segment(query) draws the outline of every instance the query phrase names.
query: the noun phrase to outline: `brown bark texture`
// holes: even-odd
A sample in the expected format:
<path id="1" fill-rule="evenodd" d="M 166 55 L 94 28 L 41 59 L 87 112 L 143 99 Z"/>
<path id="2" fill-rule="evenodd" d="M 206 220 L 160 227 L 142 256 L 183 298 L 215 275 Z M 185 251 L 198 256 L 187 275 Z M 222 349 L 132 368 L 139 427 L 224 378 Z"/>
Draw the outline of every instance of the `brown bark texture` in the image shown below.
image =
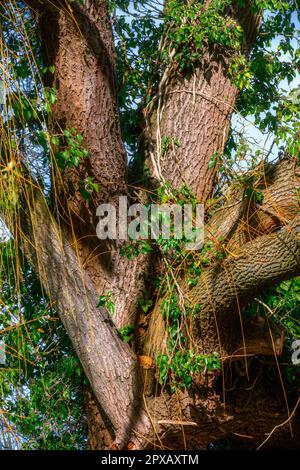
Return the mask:
<path id="1" fill-rule="evenodd" d="M 52 161 L 53 200 L 58 210 L 54 215 L 33 178 L 29 178 L 21 195 L 22 205 L 17 224 L 7 220 L 14 236 L 21 238 L 24 252 L 34 267 L 48 296 L 55 304 L 90 384 L 85 396 L 89 427 L 89 447 L 95 449 L 189 448 L 202 449 L 215 440 L 230 438 L 235 444 L 256 448 L 269 437 L 266 446 L 296 448 L 300 433 L 297 396 L 286 399 L 277 376 L 273 384 L 264 379 L 268 367 L 259 357 L 263 354 L 281 354 L 282 333 L 263 325 L 256 337 L 251 326 L 248 334 L 241 313 L 243 306 L 262 289 L 300 273 L 300 222 L 296 189 L 299 184 L 299 168 L 288 155 L 277 163 L 261 167 L 257 185 L 264 194 L 263 203 L 258 205 L 248 200 L 239 188 L 233 188 L 229 200 L 208 220 L 205 237 L 215 242 L 222 236 L 227 254 L 225 259 L 211 263 L 202 273 L 196 286 L 189 288 L 183 275 L 177 286 L 191 305 L 201 304 L 201 311 L 191 324 L 198 352 L 204 354 L 219 353 L 223 366 L 221 374 L 205 374 L 196 381 L 191 389 L 172 394 L 158 384 L 154 363 L 155 356 L 164 349 L 166 330 L 159 307 L 161 300 L 156 301 L 143 326 L 138 302 L 147 292 L 152 269 L 158 269 L 157 255 L 128 260 L 120 256 L 118 242 L 104 243 L 96 238 L 96 207 L 103 202 L 118 202 L 118 196 L 128 194 L 126 157 L 120 131 L 116 85 L 116 60 L 111 26 L 106 1 L 87 0 L 73 3 L 29 0 L 28 4 L 35 12 L 41 33 L 41 42 L 45 64 L 55 65 L 55 75 L 46 77 L 46 84 L 58 89 L 58 98 L 53 110 L 49 127 L 54 134 L 73 127 L 81 133 L 90 156 L 78 168 L 66 169 L 62 177 Z M 238 93 L 228 75 L 228 61 L 217 51 L 207 51 L 205 59 L 190 76 L 184 77 L 171 67 L 163 75 L 158 89 L 157 106 L 146 111 L 147 158 L 154 178 L 160 182 L 168 179 L 177 189 L 184 183 L 191 187 L 200 201 L 205 201 L 213 191 L 215 174 L 208 166 L 212 153 L 223 151 Z M 252 13 L 251 4 L 247 2 L 246 8 L 235 5 L 225 13 L 241 25 L 245 34 L 244 54 L 248 54 L 259 30 L 260 17 Z M 116 327 L 135 324 L 142 335 L 141 344 L 131 348 L 120 339 Z M 91 175 L 101 188 L 90 204 L 81 197 L 79 181 Z M 106 308 L 97 308 L 98 296 L 111 290 L 116 306 L 115 316 L 110 316 Z M 163 157 L 160 153 L 162 135 L 181 141 L 178 148 L 171 147 Z M 24 175 L 25 171 L 20 163 L 19 172 Z"/>

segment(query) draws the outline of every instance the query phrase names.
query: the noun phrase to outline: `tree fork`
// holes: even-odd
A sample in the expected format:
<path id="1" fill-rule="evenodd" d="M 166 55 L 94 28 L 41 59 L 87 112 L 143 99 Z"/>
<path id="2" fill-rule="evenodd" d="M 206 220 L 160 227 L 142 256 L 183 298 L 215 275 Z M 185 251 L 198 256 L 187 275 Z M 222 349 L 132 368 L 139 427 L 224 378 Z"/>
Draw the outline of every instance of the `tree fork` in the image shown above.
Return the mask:
<path id="1" fill-rule="evenodd" d="M 180 410 L 184 421 L 195 423 L 200 430 L 198 440 L 193 440 L 190 432 L 191 441 L 205 446 L 210 441 L 234 432 L 245 433 L 244 423 L 232 423 L 226 412 L 218 417 L 220 402 L 214 391 L 182 392 L 179 397 L 180 409 L 176 397 L 162 391 L 159 397 L 145 397 L 138 393 L 140 372 L 134 354 L 118 337 L 113 324 L 124 325 L 136 317 L 136 305 L 145 285 L 144 274 L 148 267 L 138 259 L 135 263 L 122 263 L 117 254 L 111 253 L 107 264 L 100 262 L 83 265 L 96 247 L 91 242 L 85 243 L 75 239 L 85 233 L 86 227 L 79 221 L 82 217 L 94 231 L 94 209 L 99 202 L 112 200 L 126 188 L 126 165 L 118 118 L 114 76 L 115 63 L 111 31 L 105 2 L 86 1 L 82 7 L 76 4 L 73 17 L 64 3 L 33 0 L 27 3 L 39 11 L 44 48 L 50 36 L 52 43 L 45 52 L 49 65 L 57 66 L 53 83 L 49 77 L 49 85 L 57 84 L 60 105 L 53 108 L 53 129 L 61 130 L 73 126 L 83 133 L 85 145 L 91 151 L 91 162 L 80 167 L 79 171 L 67 171 L 61 195 L 66 207 L 59 202 L 61 209 L 71 218 L 73 227 L 60 227 L 49 210 L 40 192 L 29 186 L 24 193 L 20 235 L 25 235 L 23 250 L 34 264 L 46 292 L 56 300 L 61 317 L 90 382 L 103 414 L 93 433 L 103 433 L 103 422 L 108 438 L 98 445 L 99 440 L 92 445 L 110 446 L 112 442 L 118 447 L 127 446 L 129 439 L 137 449 L 150 444 L 156 446 L 164 443 L 162 435 L 177 436 L 188 423 L 178 424 L 176 419 Z M 207 167 L 212 152 L 224 150 L 230 119 L 238 92 L 228 77 L 226 65 L 215 56 L 209 74 L 201 66 L 192 78 L 173 77 L 164 92 L 161 121 L 154 118 L 152 132 L 155 137 L 157 121 L 161 125 L 160 134 L 182 140 L 178 153 L 168 152 L 161 164 L 163 174 L 177 186 L 186 181 L 203 201 L 211 191 L 214 176 Z M 209 297 L 216 292 L 217 308 L 216 315 L 222 329 L 237 324 L 231 313 L 238 296 L 252 294 L 267 282 L 276 282 L 299 272 L 299 218 L 295 217 L 271 235 L 253 236 L 220 266 L 213 266 L 204 272 L 197 287 L 187 293 L 211 316 L 205 328 L 208 333 L 206 351 L 214 350 L 218 339 L 215 334 L 216 325 Z M 88 174 L 93 173 L 101 188 L 92 208 L 84 204 L 78 192 L 80 179 Z M 113 291 L 117 305 L 117 316 L 111 320 L 106 311 L 96 309 L 98 294 L 109 289 Z M 248 1 L 246 19 L 242 25 L 249 40 L 245 49 L 246 55 L 255 38 L 260 22 L 259 17 L 253 15 Z M 98 412 L 93 397 L 88 396 L 94 418 Z M 259 438 L 269 430 L 270 419 L 259 432 Z M 78 70 L 71 66 L 75 57 L 79 65 Z M 195 320 L 196 334 L 202 318 Z M 209 132 L 208 141 L 204 141 L 206 128 Z M 215 412 L 210 414 L 210 407 L 214 402 Z M 225 269 L 234 283 L 224 276 Z M 229 12 L 240 21 L 234 10 Z M 177 175 L 176 165 L 183 168 Z M 271 211 L 267 201 L 264 210 Z M 104 250 L 101 246 L 97 261 Z M 278 203 L 285 197 L 281 192 Z M 225 355 L 233 353 L 226 348 Z M 260 219 L 265 213 L 260 209 Z M 241 211 L 236 219 L 239 224 Z M 232 414 L 239 415 L 233 408 Z"/>

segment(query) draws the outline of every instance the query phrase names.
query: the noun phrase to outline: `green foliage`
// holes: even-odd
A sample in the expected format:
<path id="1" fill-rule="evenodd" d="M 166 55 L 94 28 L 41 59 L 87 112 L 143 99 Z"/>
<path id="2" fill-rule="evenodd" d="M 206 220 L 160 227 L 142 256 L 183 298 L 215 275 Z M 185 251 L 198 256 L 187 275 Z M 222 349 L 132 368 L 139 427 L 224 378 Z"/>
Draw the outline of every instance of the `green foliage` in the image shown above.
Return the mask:
<path id="1" fill-rule="evenodd" d="M 193 193 L 191 189 L 184 183 L 179 189 L 174 188 L 171 183 L 168 181 L 163 184 L 163 185 L 159 186 L 154 197 L 155 202 L 162 204 L 168 203 L 172 204 L 178 204 L 182 206 L 186 204 L 191 204 L 194 209 L 198 201 L 196 197 Z"/>
<path id="2" fill-rule="evenodd" d="M 153 305 L 153 301 L 152 300 L 140 299 L 139 302 L 138 302 L 143 312 L 146 314 L 152 306 Z"/>
<path id="3" fill-rule="evenodd" d="M 300 303 L 300 278 L 296 277 L 283 282 L 276 286 L 271 287 L 262 291 L 258 297 L 259 302 L 256 300 L 250 303 L 246 308 L 244 313 L 245 319 L 254 316 L 269 317 L 269 321 L 278 325 L 284 329 L 286 335 L 285 346 L 281 359 L 283 372 L 285 376 L 290 390 L 296 389 L 300 387 L 300 382 L 299 365 L 295 365 L 291 362 L 292 350 L 291 346 L 295 339 L 300 339 L 300 319 L 299 315 Z"/>
<path id="4" fill-rule="evenodd" d="M 124 244 L 120 251 L 121 256 L 127 257 L 129 259 L 133 259 L 141 254 L 146 255 L 153 251 L 154 247 L 156 246 L 164 252 L 170 254 L 178 263 L 185 255 L 184 244 L 191 241 L 185 236 L 177 239 L 174 229 L 174 225 L 172 222 L 172 214 L 167 214 L 167 212 L 157 210 L 156 219 L 151 213 L 151 222 L 149 213 L 148 228 L 156 223 L 158 223 L 159 228 L 163 224 L 170 225 L 170 238 L 165 239 L 161 231 L 154 240 L 144 240 L 140 239 Z M 168 181 L 165 184 L 158 187 L 156 191 L 153 191 L 150 200 L 151 203 L 168 205 L 177 204 L 181 206 L 190 205 L 194 211 L 197 204 L 197 199 L 191 190 L 185 184 L 178 190 L 172 186 Z M 195 232 L 196 228 L 194 226 L 192 232 Z"/>
<path id="5" fill-rule="evenodd" d="M 98 183 L 94 181 L 93 177 L 88 177 L 84 178 L 86 179 L 81 183 L 80 192 L 81 194 L 84 199 L 90 202 L 92 201 L 92 196 L 94 192 L 98 193 L 100 189 L 100 187 Z"/>
<path id="6" fill-rule="evenodd" d="M 1 399 L 1 411 L 5 417 L 7 435 L 16 441 L 16 445 L 25 449 L 83 449 L 86 444 L 86 422 L 83 408 L 82 393 L 83 377 L 80 364 L 74 353 L 69 339 L 56 313 L 45 296 L 35 275 L 27 263 L 23 265 L 19 281 L 14 278 L 21 260 L 15 252 L 13 241 L 1 244 L 1 255 L 0 272 L 1 276 L 0 311 L 0 332 L 6 348 L 6 363 L 0 366 Z"/>
<path id="7" fill-rule="evenodd" d="M 44 88 L 45 98 L 45 109 L 47 113 L 50 113 L 51 111 L 52 106 L 57 102 L 57 91 L 56 89 L 52 87 L 53 88 Z"/>
<path id="8" fill-rule="evenodd" d="M 89 157 L 89 152 L 83 146 L 83 138 L 82 134 L 78 133 L 74 128 L 64 130 L 64 139 L 65 143 L 60 145 L 60 150 L 55 154 L 57 163 L 60 169 L 63 170 L 67 167 L 72 168 L 72 167 L 77 168 L 80 164 L 83 159 Z M 95 190 L 95 183 L 88 178 L 87 184 L 88 188 Z M 59 136 L 52 136 L 52 143 L 55 145 L 60 141 Z M 99 189 L 97 185 L 97 189 Z"/>
<path id="9" fill-rule="evenodd" d="M 162 300 L 161 307 L 161 313 L 167 326 L 168 337 L 166 354 L 159 354 L 156 358 L 156 363 L 158 371 L 158 377 L 161 385 L 169 385 L 171 392 L 175 392 L 177 388 L 189 388 L 193 385 L 196 374 L 208 373 L 221 368 L 221 363 L 217 353 L 210 355 L 197 354 L 190 343 L 189 326 L 194 318 L 200 314 L 201 307 L 198 303 L 192 307 L 186 304 L 182 306 L 179 305 L 178 297 L 175 292 L 175 286 L 169 288 L 167 296 Z"/>
<path id="10" fill-rule="evenodd" d="M 175 231 L 172 216 L 170 217 L 168 213 L 163 211 L 158 211 L 156 220 L 152 216 L 152 222 L 158 222 L 159 226 L 163 224 L 170 225 L 170 238 L 166 239 L 164 238 L 163 233 L 160 233 L 155 241 L 157 245 L 163 253 L 168 253 L 175 263 L 180 263 L 186 255 L 184 244 L 191 242 L 184 232 L 182 237 L 178 238 Z M 195 209 L 198 202 L 196 197 L 188 186 L 184 184 L 178 189 L 175 188 L 167 181 L 157 189 L 153 200 L 156 204 L 163 205 L 170 205 L 175 204 L 181 206 L 190 205 L 195 214 Z M 192 227 L 192 233 L 195 234 L 196 228 Z"/>
<path id="11" fill-rule="evenodd" d="M 120 255 L 127 258 L 127 259 L 132 260 L 139 256 L 140 254 L 145 255 L 151 253 L 153 249 L 150 242 L 145 240 L 136 240 L 138 241 L 131 242 L 123 245 L 120 250 Z"/>
<path id="12" fill-rule="evenodd" d="M 198 316 L 200 309 L 199 303 L 192 307 L 186 304 L 184 306 L 180 306 L 178 302 L 178 298 L 174 291 L 174 286 L 170 286 L 169 295 L 164 298 L 161 304 L 161 312 L 162 316 L 167 323 L 168 341 L 168 348 L 169 352 L 173 351 L 177 346 L 178 342 L 182 345 L 186 345 L 186 340 L 182 326 L 185 319 L 189 321 L 194 317 Z"/>
<path id="13" fill-rule="evenodd" d="M 117 330 L 121 338 L 124 342 L 129 343 L 134 339 L 134 333 L 135 329 L 133 325 L 129 325 L 122 327 Z"/>
<path id="14" fill-rule="evenodd" d="M 295 277 L 295 278 L 285 281 L 278 285 L 265 290 L 258 298 L 273 311 L 272 319 L 281 325 L 289 336 L 300 339 L 300 320 L 299 316 L 300 298 L 300 277 Z M 271 313 L 268 313 L 262 303 L 253 302 L 248 308 L 245 315 L 255 315 L 264 316 Z"/>
<path id="15" fill-rule="evenodd" d="M 236 182 L 237 182 L 236 186 L 242 188 L 244 192 L 242 196 L 248 198 L 251 203 L 256 204 L 262 204 L 264 197 L 264 195 L 261 189 L 259 189 L 259 184 L 261 183 L 261 179 L 263 172 L 257 170 L 257 167 L 254 171 L 250 171 L 245 174 L 240 175 L 236 177 Z"/>
<path id="16" fill-rule="evenodd" d="M 167 153 L 172 147 L 175 148 L 175 149 L 180 147 L 180 143 L 178 139 L 171 139 L 171 138 L 167 136 L 163 136 L 161 140 L 161 155 L 164 156 L 167 154 Z"/>
<path id="17" fill-rule="evenodd" d="M 99 296 L 99 300 L 97 305 L 97 309 L 98 308 L 106 307 L 111 315 L 113 315 L 115 312 L 115 304 L 113 300 L 112 299 L 112 291 L 107 291 L 107 293 Z"/>
<path id="18" fill-rule="evenodd" d="M 228 19 L 225 14 L 226 8 L 231 4 L 231 0 L 213 0 L 208 7 L 203 8 L 203 1 L 195 0 L 186 3 L 179 0 L 169 0 L 166 4 L 166 9 L 165 14 L 167 26 L 167 37 L 169 44 L 169 50 L 175 49 L 175 54 L 173 59 L 181 70 L 190 71 L 193 66 L 198 65 L 203 56 L 204 50 L 213 45 L 218 47 L 226 55 L 239 52 L 243 39 L 243 29 L 232 19 Z M 165 51 L 162 56 L 168 63 L 169 59 L 169 54 Z"/>
<path id="19" fill-rule="evenodd" d="M 245 189 L 245 196 L 253 202 L 257 204 L 262 204 L 264 198 L 264 194 L 260 191 L 251 187 L 249 187 Z"/>
<path id="20" fill-rule="evenodd" d="M 286 146 L 287 141 L 291 142 L 294 138 L 295 133 L 299 130 L 299 100 L 292 102 L 291 97 L 284 92 L 284 88 L 290 85 L 298 75 L 300 62 L 300 55 L 297 19 L 299 22 L 299 2 L 293 0 L 285 2 L 271 1 L 256 1 L 254 6 L 260 10 L 265 9 L 261 30 L 250 56 L 248 67 L 251 75 L 250 86 L 239 96 L 237 107 L 242 116 L 254 115 L 254 125 L 264 132 L 273 132 L 275 136 L 275 143 L 279 146 L 279 150 L 283 150 Z"/>
<path id="21" fill-rule="evenodd" d="M 212 372 L 221 369 L 221 362 L 217 353 L 210 356 L 208 355 L 196 355 L 193 351 L 189 350 L 185 352 L 178 351 L 170 358 L 167 354 L 159 355 L 156 359 L 159 375 L 159 381 L 161 385 L 164 385 L 168 377 L 171 384 L 171 390 L 175 391 L 177 387 L 182 388 L 190 388 L 193 384 L 193 380 L 196 374 L 200 374 L 204 372 Z"/>
<path id="22" fill-rule="evenodd" d="M 241 90 L 246 89 L 250 89 L 251 83 L 252 74 L 247 63 L 246 57 L 241 54 L 232 58 L 229 64 L 228 72 L 230 77 L 232 78 L 234 83 L 240 91 Z"/>

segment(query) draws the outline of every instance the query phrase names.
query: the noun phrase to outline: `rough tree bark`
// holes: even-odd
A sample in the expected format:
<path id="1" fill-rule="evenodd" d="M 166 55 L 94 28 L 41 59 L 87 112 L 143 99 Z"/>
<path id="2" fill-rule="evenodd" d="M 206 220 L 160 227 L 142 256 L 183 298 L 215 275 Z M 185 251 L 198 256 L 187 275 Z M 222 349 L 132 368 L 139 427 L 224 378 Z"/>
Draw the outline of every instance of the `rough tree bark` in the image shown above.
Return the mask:
<path id="1" fill-rule="evenodd" d="M 19 224 L 12 224 L 13 233 L 22 238 L 24 251 L 33 264 L 48 295 L 55 300 L 63 322 L 93 390 L 87 392 L 87 405 L 90 412 L 90 447 L 95 448 L 140 448 L 166 445 L 177 449 L 186 444 L 192 448 L 202 448 L 214 440 L 232 435 L 242 439 L 247 433 L 253 447 L 261 443 L 274 426 L 285 421 L 287 416 L 282 409 L 282 400 L 260 379 L 254 390 L 245 392 L 247 386 L 241 379 L 225 406 L 215 388 L 217 379 L 208 377 L 206 386 L 197 383 L 191 391 L 171 395 L 157 387 L 152 366 L 148 367 L 118 337 L 115 327 L 135 322 L 138 314 L 138 299 L 143 296 L 150 260 L 139 257 L 130 263 L 119 256 L 119 245 L 110 246 L 99 243 L 95 236 L 95 209 L 100 202 L 116 201 L 116 196 L 127 193 L 125 154 L 121 138 L 115 84 L 115 58 L 112 35 L 106 1 L 87 0 L 81 5 L 75 1 L 73 10 L 64 2 L 49 2 L 45 0 L 27 0 L 37 14 L 46 64 L 56 66 L 55 78 L 47 77 L 47 84 L 58 88 L 58 101 L 53 109 L 51 127 L 54 133 L 73 127 L 83 134 L 85 147 L 90 151 L 90 157 L 77 169 L 67 170 L 62 180 L 53 167 L 53 195 L 60 214 L 53 214 L 32 182 L 25 190 Z M 290 188 L 298 184 L 299 174 L 290 163 L 290 178 L 279 179 L 280 174 L 288 174 L 284 165 L 278 164 L 266 184 L 264 204 L 252 211 L 245 211 L 245 202 L 238 192 L 233 207 L 226 207 L 210 221 L 207 237 L 221 233 L 227 239 L 231 254 L 224 261 L 210 266 L 202 275 L 197 286 L 188 291 L 183 278 L 181 288 L 192 302 L 201 303 L 201 313 L 194 323 L 195 335 L 199 337 L 199 351 L 207 353 L 218 350 L 224 362 L 233 354 L 239 342 L 241 327 L 237 306 L 265 286 L 299 273 L 300 257 L 299 231 L 300 223 L 295 195 Z M 228 77 L 226 60 L 214 53 L 210 58 L 209 67 L 199 66 L 192 78 L 181 77 L 172 71 L 161 86 L 159 112 L 149 116 L 150 148 L 153 176 L 170 180 L 177 186 L 186 181 L 202 201 L 211 193 L 215 175 L 207 168 L 212 152 L 223 150 L 238 92 Z M 226 13 L 240 23 L 245 33 L 244 54 L 248 53 L 258 31 L 260 18 L 252 14 L 250 3 L 244 8 L 237 8 L 236 3 Z M 80 196 L 79 181 L 92 175 L 101 188 L 90 206 Z M 116 316 L 112 320 L 105 309 L 96 309 L 97 295 L 108 290 L 113 292 L 117 310 Z M 157 307 L 151 314 L 146 350 L 148 355 L 161 346 L 162 337 L 153 335 L 153 328 L 160 319 Z M 180 140 L 180 148 L 175 152 L 171 149 L 161 160 L 158 150 L 162 134 Z M 157 393 L 151 394 L 140 386 L 145 377 L 154 381 Z M 287 426 L 279 428 L 283 438 L 288 437 Z M 252 368 L 249 377 L 256 382 L 256 367 Z M 292 199 L 293 209 L 286 208 Z"/>
<path id="2" fill-rule="evenodd" d="M 54 2 L 42 2 L 42 6 L 35 2 L 41 34 L 44 61 L 46 65 L 55 65 L 55 74 L 46 77 L 46 83 L 57 88 L 57 103 L 52 110 L 50 127 L 53 133 L 62 133 L 64 129 L 74 128 L 83 135 L 85 147 L 91 155 L 77 168 L 67 168 L 62 178 L 55 168 L 55 160 L 53 160 L 53 196 L 61 217 L 61 222 L 66 228 L 76 247 L 77 252 L 99 293 L 111 290 L 117 306 L 114 322 L 119 326 L 134 322 L 137 305 L 132 301 L 144 287 L 145 262 L 139 260 L 128 269 L 127 263 L 119 256 L 117 244 L 110 246 L 105 243 L 100 243 L 96 236 L 96 209 L 101 202 L 118 204 L 118 195 L 127 195 L 126 180 L 127 166 L 125 152 L 121 136 L 117 102 L 116 79 L 116 60 L 107 2 L 86 1 L 83 6 L 75 2 L 73 14 L 62 7 L 59 1 L 56 7 Z M 99 186 L 99 192 L 95 192 L 91 203 L 84 200 L 80 192 L 80 183 L 89 175 Z"/>
<path id="3" fill-rule="evenodd" d="M 205 200 L 211 193 L 214 181 L 215 171 L 209 169 L 209 162 L 213 154 L 222 152 L 227 140 L 231 116 L 233 112 L 238 94 L 238 90 L 228 75 L 228 57 L 215 48 L 207 48 L 199 64 L 192 74 L 184 75 L 172 64 L 165 70 L 157 91 L 157 108 L 148 115 L 150 140 L 149 144 L 151 157 L 152 172 L 156 178 L 171 181 L 173 186 L 178 188 L 185 182 L 197 196 L 199 201 Z M 235 20 L 237 24 L 243 28 L 245 39 L 242 50 L 246 56 L 257 36 L 261 21 L 260 16 L 252 12 L 250 1 L 244 9 L 237 6 L 235 1 L 232 6 L 226 9 L 226 18 Z M 161 140 L 163 136 L 179 143 L 179 147 L 173 145 L 161 156 Z M 211 0 L 199 4 L 199 9 L 204 10 L 209 6 Z"/>

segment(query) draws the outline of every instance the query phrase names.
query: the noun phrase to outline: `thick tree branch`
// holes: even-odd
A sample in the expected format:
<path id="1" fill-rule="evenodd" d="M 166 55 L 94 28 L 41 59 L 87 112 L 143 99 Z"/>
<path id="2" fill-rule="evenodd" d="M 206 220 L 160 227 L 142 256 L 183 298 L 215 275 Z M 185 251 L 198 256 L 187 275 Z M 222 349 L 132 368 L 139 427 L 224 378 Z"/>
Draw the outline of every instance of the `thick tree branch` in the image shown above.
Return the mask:
<path id="1" fill-rule="evenodd" d="M 93 228 L 95 221 L 95 210 L 100 202 L 112 200 L 115 196 L 126 192 L 126 158 L 121 136 L 117 100 L 116 77 L 116 59 L 107 2 L 97 2 L 86 0 L 83 7 L 75 4 L 74 11 L 68 12 L 61 8 L 45 13 L 41 11 L 39 18 L 42 41 L 42 47 L 45 65 L 54 65 L 56 69 L 54 76 L 46 76 L 47 84 L 57 89 L 57 102 L 53 107 L 51 115 L 52 131 L 60 133 L 65 129 L 74 128 L 84 136 L 83 146 L 90 152 L 90 157 L 82 162 L 79 168 L 67 168 L 64 173 L 63 186 L 60 196 L 62 202 L 66 201 L 73 214 L 84 221 L 81 231 L 86 234 L 88 223 Z M 88 175 L 93 177 L 93 181 L 99 184 L 99 192 L 93 194 L 93 204 L 87 204 L 80 192 L 80 185 Z M 61 181 L 57 177 L 56 184 L 61 185 Z M 80 223 L 77 218 L 75 227 Z"/>
<path id="2" fill-rule="evenodd" d="M 126 195 L 126 172 L 127 164 L 121 136 L 117 98 L 116 75 L 116 58 L 107 1 L 86 0 L 83 4 L 74 1 L 69 5 L 65 2 L 35 1 L 28 0 L 28 4 L 36 9 L 41 33 L 43 57 L 47 66 L 55 65 L 55 74 L 46 74 L 46 85 L 57 88 L 57 102 L 52 109 L 50 127 L 50 132 L 61 134 L 64 129 L 74 128 L 84 136 L 83 147 L 89 150 L 91 156 L 83 160 L 78 168 L 66 168 L 62 176 L 56 170 L 55 158 L 52 158 L 53 176 L 53 194 L 54 204 L 61 216 L 61 224 L 67 221 L 65 227 L 70 240 L 76 235 L 78 255 L 99 294 L 112 291 L 116 307 L 116 314 L 113 319 L 117 326 L 133 324 L 136 318 L 137 299 L 141 297 L 144 287 L 144 274 L 147 270 L 148 261 L 140 258 L 130 262 L 120 256 L 118 244 L 100 242 L 96 236 L 96 209 L 101 202 L 112 202 L 118 208 L 118 195 Z M 93 191 L 92 201 L 86 201 L 82 196 L 80 189 L 88 176 L 98 185 L 99 191 Z"/>
<path id="3" fill-rule="evenodd" d="M 216 241 L 222 238 L 228 249 L 233 250 L 259 235 L 269 233 L 290 222 L 298 214 L 299 206 L 297 191 L 300 180 L 300 169 L 295 158 L 291 158 L 288 154 L 274 164 L 262 164 L 252 172 L 256 177 L 256 181 L 254 190 L 259 191 L 262 197 L 262 204 L 256 204 L 254 200 L 245 196 L 245 190 L 246 186 L 243 187 L 243 183 L 237 183 L 235 187 L 229 188 L 229 193 L 226 203 L 216 211 L 208 222 L 205 227 L 205 239 Z M 251 177 L 250 173 L 246 173 L 245 178 Z"/>
<path id="4" fill-rule="evenodd" d="M 120 258 L 117 247 L 101 246 L 95 236 L 95 208 L 102 201 L 112 201 L 126 190 L 126 163 L 119 123 L 115 81 L 115 57 L 111 29 L 106 2 L 86 0 L 83 5 L 76 3 L 67 12 L 65 2 L 29 0 L 28 4 L 37 9 L 42 33 L 45 64 L 57 67 L 54 76 L 48 75 L 46 84 L 58 88 L 58 101 L 53 109 L 51 129 L 60 135 L 64 129 L 74 127 L 84 135 L 84 144 L 92 156 L 77 169 L 67 168 L 63 180 L 54 172 L 54 187 L 59 189 L 59 214 L 70 217 L 71 225 L 65 224 L 61 227 L 50 213 L 41 191 L 32 184 L 23 185 L 20 217 L 7 218 L 13 234 L 23 241 L 23 250 L 34 266 L 49 298 L 55 302 L 103 413 L 99 427 L 107 426 L 109 446 L 113 435 L 117 447 L 127 445 L 129 437 L 135 446 L 145 446 L 153 433 L 153 423 L 159 436 L 178 436 L 183 425 L 174 424 L 180 414 L 189 423 L 194 421 L 201 431 L 194 441 L 197 446 L 226 435 L 230 432 L 245 432 L 241 423 L 227 424 L 231 418 L 224 410 L 213 392 L 204 387 L 201 391 L 180 393 L 179 399 L 163 390 L 159 397 L 144 398 L 143 407 L 140 403 L 139 370 L 133 352 L 118 338 L 113 321 L 118 325 L 134 323 L 137 299 L 142 296 L 148 261 L 127 262 Z M 298 210 L 289 208 L 292 192 L 284 172 L 274 178 L 273 191 L 266 187 L 264 203 L 246 219 L 252 229 L 241 244 L 233 234 L 245 223 L 245 201 L 239 202 L 225 221 L 222 214 L 212 220 L 210 226 L 214 237 L 218 233 L 231 241 L 231 252 L 226 259 L 211 266 L 202 274 L 196 287 L 189 289 L 183 279 L 181 286 L 190 304 L 201 304 L 201 313 L 194 321 L 194 334 L 199 352 L 209 354 L 218 349 L 223 360 L 231 358 L 241 333 L 240 303 L 262 288 L 300 272 L 300 222 Z M 152 127 L 150 131 L 155 146 L 160 149 L 162 135 L 180 141 L 180 147 L 171 146 L 160 163 L 162 176 L 178 187 L 185 181 L 202 200 L 210 193 L 214 176 L 207 166 L 212 154 L 223 150 L 238 91 L 229 78 L 227 58 L 208 52 L 209 67 L 204 60 L 191 78 L 172 73 L 160 86 L 158 112 L 150 116 Z M 244 28 L 246 40 L 244 51 L 247 55 L 259 29 L 260 18 L 252 14 L 249 1 L 245 9 L 228 8 L 228 16 L 234 18 Z M 101 186 L 90 205 L 81 198 L 79 187 L 86 176 L 92 176 Z M 111 289 L 117 306 L 117 314 L 112 320 L 105 309 L 97 309 L 97 289 L 102 295 Z M 152 328 L 155 332 L 155 352 L 162 352 L 158 321 L 163 322 L 159 308 L 152 315 Z M 272 221 L 280 213 L 281 226 L 271 226 L 272 234 L 264 234 L 270 221 L 270 212 Z M 82 235 L 91 235 L 91 239 L 77 240 Z M 278 183 L 284 176 L 284 191 Z M 265 426 L 259 435 L 271 430 Z M 91 396 L 92 408 L 98 409 Z"/>
<path id="5" fill-rule="evenodd" d="M 22 240 L 22 250 L 32 264 L 49 299 L 58 310 L 62 321 L 70 338 L 97 399 L 104 413 L 117 446 L 123 446 L 127 442 L 130 425 L 130 419 L 134 417 L 137 411 L 137 398 L 139 394 L 138 366 L 131 350 L 119 337 L 106 308 L 97 308 L 98 297 L 93 284 L 84 270 L 76 253 L 76 244 L 72 247 L 61 229 L 51 214 L 41 191 L 34 183 L 24 185 L 24 170 L 19 182 L 23 190 L 19 193 L 20 210 L 13 215 L 6 211 L 1 214 L 2 219 L 7 224 L 15 238 Z M 12 189 L 7 184 L 7 179 L 2 178 L 3 190 L 8 191 Z"/>
<path id="6" fill-rule="evenodd" d="M 203 52 L 203 56 L 192 73 L 181 72 L 175 63 L 166 68 L 163 75 L 157 91 L 157 110 L 153 111 L 150 107 L 147 114 L 149 141 L 149 162 L 153 175 L 158 179 L 170 181 L 174 187 L 178 188 L 185 183 L 192 189 L 200 201 L 208 197 L 212 190 L 212 186 L 215 178 L 215 172 L 209 168 L 210 159 L 215 154 L 223 151 L 227 139 L 230 126 L 230 121 L 239 92 L 228 72 L 229 58 L 216 48 L 208 48 Z M 253 13 L 251 1 L 247 1 L 243 9 L 234 2 L 232 6 L 227 9 L 225 14 L 227 19 L 236 21 L 244 30 L 245 43 L 241 47 L 243 54 L 247 55 L 256 38 L 261 22 L 260 16 Z M 170 144 L 162 156 L 162 138 L 169 139 Z M 199 9 L 207 9 L 212 0 L 208 0 L 203 4 L 199 3 Z"/>
<path id="7" fill-rule="evenodd" d="M 217 245 L 221 243 L 228 254 L 228 258 L 221 262 L 212 261 L 213 265 L 205 270 L 198 280 L 197 286 L 190 290 L 183 281 L 181 287 L 188 303 L 201 305 L 201 314 L 198 320 L 195 334 L 199 339 L 203 351 L 212 352 L 221 347 L 224 356 L 229 356 L 243 339 L 241 310 L 245 300 L 249 300 L 257 292 L 265 287 L 278 282 L 282 279 L 297 274 L 299 259 L 294 258 L 293 252 L 289 248 L 297 249 L 298 237 L 297 232 L 299 212 L 297 189 L 299 185 L 299 167 L 295 159 L 287 156 L 278 162 L 261 169 L 256 183 L 263 196 L 263 203 L 259 205 L 254 203 L 245 196 L 243 188 L 239 187 L 233 191 L 227 203 L 214 214 L 205 226 L 205 241 L 211 240 Z M 165 337 L 164 321 L 160 311 L 159 302 L 150 320 L 148 333 L 149 343 L 146 349 L 148 354 L 157 353 L 164 349 Z M 286 236 L 289 244 L 285 245 Z M 295 223 L 296 232 L 292 228 Z M 220 346 L 220 338 L 224 344 Z M 230 352 L 227 348 L 231 345 Z"/>
<path id="8" fill-rule="evenodd" d="M 243 245 L 234 255 L 211 267 L 201 275 L 198 284 L 186 294 L 191 303 L 199 303 L 201 307 L 201 313 L 195 323 L 196 327 L 201 333 L 201 337 L 205 343 L 205 351 L 212 353 L 215 349 L 216 343 L 212 337 L 212 331 L 218 327 L 219 331 L 226 331 L 227 318 L 239 305 L 242 299 L 250 299 L 255 292 L 300 273 L 300 220 L 299 215 L 288 225 L 269 235 L 264 235 Z"/>

